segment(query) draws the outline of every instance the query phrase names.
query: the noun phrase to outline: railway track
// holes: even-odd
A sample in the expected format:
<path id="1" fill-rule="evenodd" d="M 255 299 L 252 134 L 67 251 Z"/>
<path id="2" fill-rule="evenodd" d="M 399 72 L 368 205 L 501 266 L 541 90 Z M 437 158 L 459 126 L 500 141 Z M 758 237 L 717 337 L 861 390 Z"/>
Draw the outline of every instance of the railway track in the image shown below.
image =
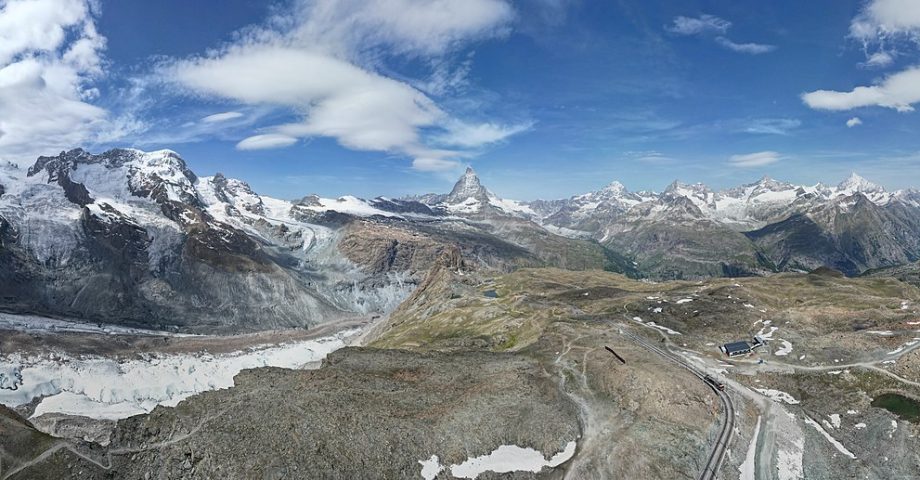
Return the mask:
<path id="1" fill-rule="evenodd" d="M 719 398 L 722 404 L 724 415 L 718 437 L 702 470 L 698 476 L 697 480 L 711 480 L 715 478 L 721 466 L 725 453 L 733 432 L 735 412 L 731 399 L 726 392 L 719 389 L 716 384 L 706 378 L 706 374 L 676 355 L 668 349 L 660 347 L 635 334 L 630 333 L 624 329 L 620 332 L 640 346 L 691 372 L 708 386 Z"/>

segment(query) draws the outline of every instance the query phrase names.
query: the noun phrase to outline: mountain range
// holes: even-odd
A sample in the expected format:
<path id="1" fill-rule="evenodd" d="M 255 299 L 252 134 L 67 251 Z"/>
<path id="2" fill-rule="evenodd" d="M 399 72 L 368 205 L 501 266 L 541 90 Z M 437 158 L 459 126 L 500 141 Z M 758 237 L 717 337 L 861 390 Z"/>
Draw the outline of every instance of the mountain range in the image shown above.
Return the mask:
<path id="1" fill-rule="evenodd" d="M 467 170 L 449 193 L 397 198 L 364 199 L 348 196 L 332 199 L 311 195 L 290 202 L 258 194 L 245 182 L 220 175 L 199 178 L 176 152 L 116 149 L 97 155 L 78 149 L 39 159 L 26 170 L 12 164 L 0 165 L 0 308 L 12 312 L 76 317 L 100 322 L 194 331 L 243 331 L 311 325 L 343 318 L 384 314 L 396 307 L 435 266 L 455 270 L 508 271 L 522 267 L 554 266 L 569 269 L 605 269 L 650 279 L 756 275 L 830 267 L 855 276 L 867 270 L 907 264 L 920 259 L 920 193 L 913 190 L 890 192 L 855 175 L 836 186 L 799 186 L 764 178 L 755 183 L 721 191 L 675 182 L 662 192 L 630 192 L 617 181 L 600 190 L 565 199 L 522 202 L 503 198 L 484 187 L 472 169 Z"/>

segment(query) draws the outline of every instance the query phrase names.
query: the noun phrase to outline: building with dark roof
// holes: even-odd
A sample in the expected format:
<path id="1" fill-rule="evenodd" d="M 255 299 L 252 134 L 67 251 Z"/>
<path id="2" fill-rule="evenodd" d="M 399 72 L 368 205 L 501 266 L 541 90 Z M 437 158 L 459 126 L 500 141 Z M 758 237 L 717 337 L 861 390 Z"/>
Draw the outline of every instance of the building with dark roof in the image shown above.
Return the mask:
<path id="1" fill-rule="evenodd" d="M 752 352 L 752 346 L 748 342 L 744 341 L 739 341 L 735 342 L 727 343 L 720 347 L 721 351 L 730 357 L 747 354 Z"/>

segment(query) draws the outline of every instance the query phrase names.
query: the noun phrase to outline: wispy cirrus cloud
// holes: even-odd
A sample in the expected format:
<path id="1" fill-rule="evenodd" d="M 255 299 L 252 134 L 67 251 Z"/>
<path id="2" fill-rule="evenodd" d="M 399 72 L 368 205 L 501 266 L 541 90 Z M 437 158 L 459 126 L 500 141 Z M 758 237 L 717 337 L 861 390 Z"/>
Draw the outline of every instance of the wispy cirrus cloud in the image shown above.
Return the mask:
<path id="1" fill-rule="evenodd" d="M 717 33 L 722 34 L 726 33 L 732 24 L 730 21 L 708 14 L 704 14 L 697 17 L 693 17 L 679 16 L 674 18 L 671 25 L 667 26 L 666 30 L 672 33 L 682 35 L 696 35 L 704 33 Z"/>
<path id="2" fill-rule="evenodd" d="M 723 47 L 724 47 L 735 52 L 756 55 L 772 52 L 777 48 L 773 45 L 754 43 L 736 43 L 725 37 L 720 36 L 715 38 L 716 43 Z"/>
<path id="3" fill-rule="evenodd" d="M 281 148 L 290 146 L 298 142 L 298 138 L 281 134 L 261 134 L 248 137 L 239 142 L 236 146 L 238 150 L 260 150 Z"/>
<path id="4" fill-rule="evenodd" d="M 758 118 L 745 121 L 741 130 L 746 133 L 757 134 L 788 135 L 803 124 L 800 120 L 792 118 Z"/>
<path id="5" fill-rule="evenodd" d="M 237 119 L 244 117 L 244 113 L 233 111 L 228 112 L 224 112 L 213 114 L 207 116 L 202 118 L 201 121 L 205 123 L 217 123 L 224 122 Z"/>
<path id="6" fill-rule="evenodd" d="M 776 49 L 775 45 L 755 43 L 738 43 L 731 40 L 726 35 L 732 24 L 731 22 L 716 16 L 707 14 L 703 14 L 697 17 L 678 16 L 673 19 L 672 24 L 665 27 L 667 31 L 673 34 L 687 36 L 710 36 L 715 43 L 729 50 L 739 53 L 757 55 L 770 52 Z"/>
<path id="7" fill-rule="evenodd" d="M 732 155 L 729 159 L 729 164 L 734 167 L 747 168 L 759 167 L 773 164 L 781 160 L 782 156 L 778 152 L 772 151 L 764 151 L 755 153 Z"/>

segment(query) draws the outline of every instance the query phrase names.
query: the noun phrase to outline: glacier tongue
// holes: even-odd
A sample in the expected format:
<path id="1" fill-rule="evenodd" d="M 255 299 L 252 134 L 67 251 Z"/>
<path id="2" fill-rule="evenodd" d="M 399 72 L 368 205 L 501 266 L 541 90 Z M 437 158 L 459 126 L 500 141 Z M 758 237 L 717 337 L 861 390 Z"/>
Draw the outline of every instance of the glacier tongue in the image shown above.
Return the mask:
<path id="1" fill-rule="evenodd" d="M 346 330 L 329 337 L 269 346 L 262 346 L 227 354 L 213 355 L 206 353 L 172 354 L 153 354 L 137 359 L 123 361 L 101 357 L 74 357 L 51 354 L 35 356 L 10 355 L 0 358 L 0 403 L 12 407 L 31 402 L 35 398 L 44 397 L 34 410 L 33 418 L 49 413 L 58 413 L 110 420 L 123 418 L 151 411 L 156 405 L 173 406 L 193 395 L 210 390 L 229 388 L 234 385 L 234 376 L 242 370 L 256 367 L 308 368 L 334 351 L 345 346 L 348 338 L 356 334 L 359 330 Z"/>

